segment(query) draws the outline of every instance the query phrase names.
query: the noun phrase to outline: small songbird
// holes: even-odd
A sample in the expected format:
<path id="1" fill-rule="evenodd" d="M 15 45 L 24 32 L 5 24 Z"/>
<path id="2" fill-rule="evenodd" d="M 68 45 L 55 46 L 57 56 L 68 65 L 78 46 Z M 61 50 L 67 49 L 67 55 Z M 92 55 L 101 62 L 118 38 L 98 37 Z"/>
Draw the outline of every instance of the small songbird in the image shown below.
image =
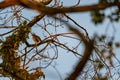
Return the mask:
<path id="1" fill-rule="evenodd" d="M 35 34 L 34 33 L 30 33 L 32 34 L 32 39 L 35 43 L 36 44 L 41 42 L 41 38 Z"/>

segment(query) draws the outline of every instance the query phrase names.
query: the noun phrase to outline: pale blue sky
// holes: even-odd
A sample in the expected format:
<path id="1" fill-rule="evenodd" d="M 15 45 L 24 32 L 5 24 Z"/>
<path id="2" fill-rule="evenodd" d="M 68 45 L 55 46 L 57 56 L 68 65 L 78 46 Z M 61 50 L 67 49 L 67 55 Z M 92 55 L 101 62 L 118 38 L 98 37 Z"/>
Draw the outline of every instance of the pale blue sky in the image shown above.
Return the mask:
<path id="1" fill-rule="evenodd" d="M 90 36 L 93 36 L 94 33 L 103 34 L 105 34 L 106 31 L 105 30 L 109 23 L 109 29 L 108 34 L 110 35 L 113 31 L 112 25 L 116 25 L 115 26 L 117 30 L 116 31 L 117 36 L 116 34 L 117 37 L 120 33 L 119 29 L 118 31 L 119 27 L 119 23 L 113 23 L 113 24 L 109 22 L 110 21 L 106 19 L 105 22 L 103 22 L 102 26 L 101 24 L 99 25 L 94 25 L 91 20 L 90 15 L 88 12 L 83 12 L 85 13 L 76 13 L 70 14 L 68 15 L 72 18 L 78 23 L 85 28 L 86 28 Z M 62 52 L 64 51 L 60 51 L 59 58 L 55 61 L 57 64 L 56 68 L 58 69 L 61 74 L 61 75 L 63 78 L 67 76 L 74 68 L 74 66 L 76 63 L 78 59 L 79 58 L 76 58 L 73 54 L 67 53 Z M 48 80 L 60 80 L 58 76 L 58 74 L 56 74 L 56 72 L 51 66 L 49 67 L 45 70 L 44 70 L 46 73 L 47 74 L 46 77 L 48 76 L 49 77 L 45 79 Z M 81 5 L 85 5 L 90 4 L 97 3 L 97 0 L 81 0 Z M 72 4 L 72 0 L 69 0 L 69 2 L 66 0 L 65 2 L 64 0 L 64 5 L 70 6 Z M 109 9 L 105 12 L 108 13 L 110 12 L 110 9 Z M 117 40 L 120 40 L 120 37 L 118 37 Z M 74 42 L 73 43 L 74 45 Z M 51 75 L 52 74 L 54 75 Z M 58 77 L 55 77 L 56 76 Z"/>

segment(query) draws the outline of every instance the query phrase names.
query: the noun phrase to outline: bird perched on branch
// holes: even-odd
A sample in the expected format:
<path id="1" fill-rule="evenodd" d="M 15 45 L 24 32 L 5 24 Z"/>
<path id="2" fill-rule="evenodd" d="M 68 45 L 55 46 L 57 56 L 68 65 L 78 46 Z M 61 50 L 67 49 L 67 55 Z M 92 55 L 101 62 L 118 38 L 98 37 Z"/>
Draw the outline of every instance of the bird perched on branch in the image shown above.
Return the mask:
<path id="1" fill-rule="evenodd" d="M 34 2 L 39 3 L 43 3 L 45 5 L 49 4 L 52 0 L 31 0 Z"/>
<path id="2" fill-rule="evenodd" d="M 30 33 L 32 34 L 32 39 L 35 43 L 36 44 L 40 43 L 41 42 L 41 38 L 35 34 L 34 33 Z"/>

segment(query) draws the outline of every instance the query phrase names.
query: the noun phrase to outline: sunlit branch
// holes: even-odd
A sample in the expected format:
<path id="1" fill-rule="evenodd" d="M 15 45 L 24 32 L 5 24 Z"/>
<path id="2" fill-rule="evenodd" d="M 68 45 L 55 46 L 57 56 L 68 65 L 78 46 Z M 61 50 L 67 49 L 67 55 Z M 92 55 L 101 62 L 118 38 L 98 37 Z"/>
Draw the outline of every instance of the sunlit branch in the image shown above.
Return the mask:
<path id="1" fill-rule="evenodd" d="M 36 11 L 45 13 L 46 14 L 52 14 L 63 13 L 67 13 L 80 12 L 84 12 L 96 10 L 101 10 L 105 9 L 109 7 L 116 6 L 116 7 L 120 6 L 120 2 L 116 2 L 112 3 L 113 2 L 109 3 L 104 3 L 106 4 L 102 3 L 96 4 L 83 6 L 73 7 L 66 7 L 58 8 L 46 7 L 42 4 L 37 5 L 31 2 L 32 1 L 24 0 L 20 0 L 22 1 L 17 0 L 12 2 L 12 0 L 8 0 L 7 4 L 5 1 L 0 3 L 0 8 L 4 8 L 15 5 L 20 5 L 30 9 L 36 10 Z"/>
<path id="2" fill-rule="evenodd" d="M 89 59 L 89 58 L 92 53 L 94 46 L 93 48 L 94 44 L 94 39 L 89 41 L 85 39 L 81 32 L 78 30 L 72 27 L 71 25 L 67 24 L 69 27 L 71 31 L 75 32 L 78 36 L 83 42 L 85 46 L 85 47 L 84 51 L 83 56 L 76 66 L 74 71 L 70 74 L 68 78 L 65 79 L 70 80 L 76 80 L 79 75 L 80 75 L 84 68 L 87 63 L 87 62 Z"/>

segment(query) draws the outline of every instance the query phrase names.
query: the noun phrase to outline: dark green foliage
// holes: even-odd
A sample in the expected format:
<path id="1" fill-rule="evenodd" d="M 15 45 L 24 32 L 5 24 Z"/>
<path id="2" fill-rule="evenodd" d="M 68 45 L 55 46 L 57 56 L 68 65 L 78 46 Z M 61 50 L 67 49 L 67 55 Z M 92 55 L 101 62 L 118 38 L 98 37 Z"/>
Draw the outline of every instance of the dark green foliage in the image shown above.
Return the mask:
<path id="1" fill-rule="evenodd" d="M 97 11 L 92 11 L 91 13 L 91 17 L 94 24 L 104 23 L 102 22 L 104 22 L 104 18 L 105 20 L 106 18 L 110 20 L 111 21 L 113 21 L 118 22 L 120 18 L 120 9 L 119 11 L 120 7 L 118 7 L 120 6 L 116 7 L 114 11 L 111 11 L 111 14 L 108 15 L 108 13 L 107 15 L 105 11 L 107 10 L 105 10 L 99 11 L 101 10 Z M 99 3 L 97 4 L 103 4 L 112 3 L 110 2 L 115 3 L 120 2 L 120 0 L 99 0 Z"/>
<path id="2" fill-rule="evenodd" d="M 13 34 L 7 37 L 5 42 L 3 42 L 3 45 L 2 43 L 0 51 L 1 53 L 2 59 L 3 61 L 0 65 L 3 65 L 4 67 L 4 69 L 0 69 L 0 71 L 3 71 L 1 72 L 0 72 L 1 74 L 5 74 L 5 76 L 10 77 L 8 76 L 13 76 L 14 79 L 19 80 L 17 79 L 22 80 L 26 80 L 26 78 L 29 80 L 31 79 L 29 78 L 33 77 L 29 74 L 28 74 L 26 70 L 22 70 L 21 68 L 21 72 L 19 72 L 20 70 L 20 64 L 21 60 L 18 55 L 19 54 L 15 52 L 16 49 L 17 51 L 19 47 L 21 42 L 24 43 L 28 37 L 28 35 L 30 31 L 31 27 L 26 26 L 26 21 L 23 21 L 23 23 L 19 25 L 20 28 L 13 32 Z M 18 78 L 22 77 L 21 78 L 21 79 Z M 12 75 L 14 74 L 15 76 Z M 6 74 L 7 72 L 7 76 Z M 26 77 L 23 77 L 24 76 Z M 29 77 L 30 76 L 32 77 Z"/>
<path id="3" fill-rule="evenodd" d="M 99 11 L 92 11 L 91 14 L 92 20 L 95 24 L 102 23 L 103 22 L 105 17 L 104 13 L 103 13 Z"/>

